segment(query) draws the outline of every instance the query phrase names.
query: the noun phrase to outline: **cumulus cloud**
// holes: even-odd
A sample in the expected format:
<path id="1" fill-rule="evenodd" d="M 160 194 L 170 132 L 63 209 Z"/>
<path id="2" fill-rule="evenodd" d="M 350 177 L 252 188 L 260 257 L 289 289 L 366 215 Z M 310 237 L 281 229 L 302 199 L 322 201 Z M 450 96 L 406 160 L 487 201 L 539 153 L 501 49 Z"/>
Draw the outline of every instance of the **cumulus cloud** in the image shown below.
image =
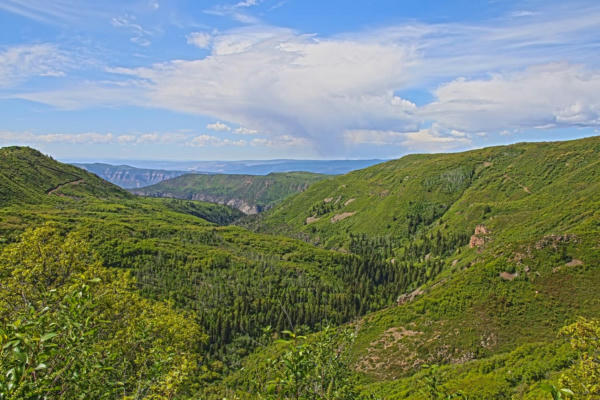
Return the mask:
<path id="1" fill-rule="evenodd" d="M 131 145 L 156 144 L 179 144 L 184 145 L 189 144 L 193 136 L 189 134 L 164 132 L 158 133 L 158 132 L 135 134 L 120 134 L 91 132 L 79 133 L 59 133 L 37 134 L 30 132 L 0 131 L 0 143 L 5 144 L 19 144 L 32 145 L 56 143 L 69 144 L 108 144 Z"/>
<path id="2" fill-rule="evenodd" d="M 211 44 L 212 40 L 212 36 L 208 33 L 202 32 L 193 32 L 186 36 L 187 43 L 203 49 L 209 48 Z"/>
<path id="3" fill-rule="evenodd" d="M 239 127 L 234 130 L 234 133 L 242 135 L 253 135 L 258 134 L 258 130 L 251 129 L 244 127 Z"/>
<path id="4" fill-rule="evenodd" d="M 79 144 L 104 144 L 113 143 L 119 138 L 111 133 L 107 133 L 103 134 L 99 133 L 84 133 L 70 134 L 66 133 L 36 134 L 25 132 L 0 131 L 0 142 L 7 144 L 11 143 L 24 144 L 56 143 Z"/>
<path id="5" fill-rule="evenodd" d="M 222 131 L 220 132 L 227 131 L 231 131 L 231 127 L 226 124 L 223 123 L 219 121 L 214 123 L 206 125 L 206 127 L 207 129 L 215 131 Z"/>
<path id="6" fill-rule="evenodd" d="M 56 77 L 63 76 L 65 72 L 69 67 L 69 60 L 65 53 L 60 50 L 57 46 L 50 44 L 36 44 L 34 45 L 25 45 L 9 47 L 0 52 L 0 87 L 8 87 L 13 86 L 29 78 L 42 76 L 51 77 Z"/>
<path id="7" fill-rule="evenodd" d="M 242 126 L 250 126 L 269 136 L 284 134 L 313 141 L 330 140 L 334 142 L 341 127 L 386 126 L 392 121 L 401 124 L 410 120 L 415 108 L 414 104 L 399 99 L 392 90 L 406 83 L 407 77 L 405 70 L 415 61 L 412 49 L 391 43 L 383 44 L 346 39 L 342 40 L 324 40 L 305 35 L 299 35 L 287 30 L 251 30 L 236 31 L 215 39 L 212 57 L 190 61 L 180 60 L 144 68 L 113 70 L 137 82 L 142 95 L 129 97 L 143 99 L 156 106 L 186 112 L 211 115 Z M 236 133 L 251 133 L 248 129 Z"/>
<path id="8" fill-rule="evenodd" d="M 442 133 L 437 125 L 432 126 L 434 127 L 424 129 L 414 132 L 409 132 L 404 134 L 404 139 L 401 144 L 406 148 L 415 151 L 432 151 L 430 152 L 450 150 L 463 147 L 468 146 L 472 143 L 471 139 L 464 133 L 456 130 L 452 130 L 446 133 Z"/>
<path id="9" fill-rule="evenodd" d="M 446 148 L 468 145 L 482 135 L 516 130 L 579 126 L 598 126 L 598 77 L 600 73 L 600 53 L 592 51 L 597 43 L 597 22 L 600 17 L 600 6 L 566 7 L 555 12 L 535 13 L 517 18 L 512 14 L 495 25 L 439 24 L 406 23 L 385 28 L 325 37 L 297 32 L 290 29 L 259 25 L 217 33 L 210 37 L 199 36 L 199 46 L 210 45 L 210 54 L 202 58 L 169 61 L 137 68 L 111 68 L 112 83 L 96 82 L 82 84 L 55 92 L 17 93 L 13 96 L 69 108 L 101 105 L 154 107 L 207 116 L 219 121 L 235 134 L 262 134 L 247 143 L 264 146 L 291 142 L 298 146 L 311 146 L 331 156 L 342 155 L 349 147 L 367 143 L 384 147 L 390 143 L 415 149 Z M 431 91 L 433 99 L 429 104 L 415 104 L 409 93 L 414 89 Z M 255 5 L 253 1 L 241 1 L 213 12 L 229 13 Z M 197 143 L 211 142 L 209 134 Z"/>
<path id="10" fill-rule="evenodd" d="M 225 146 L 244 146 L 248 143 L 243 140 L 236 140 L 224 139 L 209 135 L 203 134 L 205 135 L 200 135 L 193 138 L 188 142 L 188 145 L 196 147 L 201 147 L 212 146 L 216 147 Z"/>
<path id="11" fill-rule="evenodd" d="M 258 5 L 261 2 L 258 0 L 246 0 L 239 2 L 234 6 L 237 7 L 250 7 Z"/>
<path id="12" fill-rule="evenodd" d="M 566 63 L 554 63 L 534 66 L 518 72 L 502 74 L 493 74 L 489 79 L 458 79 L 441 86 L 435 91 L 436 100 L 422 109 L 423 115 L 448 127 L 470 131 L 497 131 L 532 128 L 549 128 L 575 126 L 592 127 L 600 126 L 600 71 L 587 68 L 581 65 L 573 65 Z"/>
<path id="13" fill-rule="evenodd" d="M 250 143 L 245 140 L 235 140 L 204 134 L 200 134 L 173 132 L 154 132 L 130 134 L 98 133 L 94 132 L 78 133 L 60 133 L 38 134 L 28 132 L 0 131 L 0 145 L 30 145 L 35 146 L 45 144 L 50 144 L 113 145 L 132 146 L 155 145 L 175 145 L 189 147 L 242 147 L 248 145 L 274 147 L 288 146 L 297 144 L 297 139 L 285 136 L 272 141 L 268 140 Z"/>
<path id="14" fill-rule="evenodd" d="M 344 133 L 344 139 L 346 143 L 353 145 L 360 145 L 364 144 L 382 146 L 401 146 L 410 150 L 425 151 L 442 151 L 467 146 L 471 144 L 471 140 L 467 134 L 463 132 L 455 130 L 446 131 L 437 124 L 433 126 L 415 131 L 409 132 L 366 130 L 349 130 Z"/>

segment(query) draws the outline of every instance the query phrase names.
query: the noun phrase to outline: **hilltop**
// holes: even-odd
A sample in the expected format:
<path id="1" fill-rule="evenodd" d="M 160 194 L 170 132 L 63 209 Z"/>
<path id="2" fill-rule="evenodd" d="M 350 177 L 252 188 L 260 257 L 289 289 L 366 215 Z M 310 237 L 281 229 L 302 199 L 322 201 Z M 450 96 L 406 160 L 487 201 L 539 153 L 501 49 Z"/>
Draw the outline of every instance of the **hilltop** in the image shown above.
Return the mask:
<path id="1" fill-rule="evenodd" d="M 5 147 L 0 149 L 0 204 L 25 202 L 30 203 L 44 203 L 60 197 L 78 198 L 92 196 L 102 198 L 122 199 L 131 198 L 130 194 L 114 185 L 108 183 L 95 175 L 76 167 L 60 163 L 44 155 L 38 151 L 27 147 Z"/>
<path id="2" fill-rule="evenodd" d="M 209 175 L 189 174 L 164 181 L 148 187 L 132 190 L 134 194 L 145 196 L 174 198 L 192 200 L 199 200 L 228 205 L 238 209 L 246 214 L 255 214 L 271 208 L 276 204 L 290 195 L 306 190 L 313 183 L 325 179 L 326 175 L 303 172 L 290 172 L 286 173 L 272 173 L 265 176 L 257 175 L 237 175 L 221 174 Z"/>

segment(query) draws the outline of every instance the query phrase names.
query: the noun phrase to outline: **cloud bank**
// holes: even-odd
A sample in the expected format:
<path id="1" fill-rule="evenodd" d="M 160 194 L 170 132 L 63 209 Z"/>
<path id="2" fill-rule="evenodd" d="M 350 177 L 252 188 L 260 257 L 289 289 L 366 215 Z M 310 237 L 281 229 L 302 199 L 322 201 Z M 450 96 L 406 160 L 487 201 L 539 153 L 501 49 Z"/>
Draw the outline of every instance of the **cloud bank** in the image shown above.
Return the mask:
<path id="1" fill-rule="evenodd" d="M 204 58 L 168 61 L 140 67 L 111 67 L 106 70 L 111 80 L 86 82 L 57 91 L 16 93 L 12 96 L 68 108 L 134 105 L 208 116 L 219 121 L 206 127 L 216 132 L 265 136 L 247 141 L 219 138 L 228 145 L 262 144 L 266 146 L 276 144 L 311 147 L 322 154 L 342 155 L 350 148 L 366 144 L 429 151 L 468 147 L 483 133 L 498 134 L 503 131 L 579 127 L 595 128 L 600 125 L 600 54 L 597 50 L 597 22 L 600 18 L 600 6 L 555 10 L 546 13 L 522 11 L 489 25 L 407 23 L 386 28 L 326 37 L 298 32 L 286 28 L 258 25 L 211 34 L 192 32 L 187 37 L 188 43 L 211 50 Z M 52 73 L 56 60 L 45 63 L 31 63 L 29 75 Z M 208 10 L 213 13 L 230 13 L 255 5 L 255 1 L 243 1 L 226 8 Z M 15 68 L 3 66 L 0 54 L 0 84 L 11 81 Z M 420 105 L 407 93 L 416 90 L 429 93 L 431 100 Z M 202 135 L 194 142 L 198 145 L 215 145 L 215 135 Z M 38 70 L 32 65 L 47 65 Z"/>

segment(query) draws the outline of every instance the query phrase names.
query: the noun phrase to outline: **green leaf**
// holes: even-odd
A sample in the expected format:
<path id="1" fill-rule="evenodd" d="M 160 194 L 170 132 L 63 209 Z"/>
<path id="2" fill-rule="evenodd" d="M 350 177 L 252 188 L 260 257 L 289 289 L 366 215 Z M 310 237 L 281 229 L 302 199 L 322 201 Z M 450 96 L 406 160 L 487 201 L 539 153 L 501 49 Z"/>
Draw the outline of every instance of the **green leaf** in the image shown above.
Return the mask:
<path id="1" fill-rule="evenodd" d="M 51 332 L 43 335 L 40 339 L 41 342 L 44 342 L 53 338 L 58 335 L 58 333 L 52 332 Z"/>
<path id="2" fill-rule="evenodd" d="M 36 366 L 35 370 L 38 371 L 36 370 L 46 369 L 47 367 L 47 365 L 43 363 L 39 363 L 41 364 L 38 364 L 38 366 Z"/>

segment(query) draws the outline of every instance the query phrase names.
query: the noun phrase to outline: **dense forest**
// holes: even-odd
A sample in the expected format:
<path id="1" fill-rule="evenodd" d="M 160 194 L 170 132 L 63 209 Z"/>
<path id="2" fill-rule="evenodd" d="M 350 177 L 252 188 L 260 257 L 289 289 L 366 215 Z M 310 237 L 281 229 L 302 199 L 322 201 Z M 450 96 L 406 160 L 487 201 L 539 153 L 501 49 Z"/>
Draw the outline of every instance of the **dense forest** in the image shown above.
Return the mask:
<path id="1" fill-rule="evenodd" d="M 315 183 L 257 218 L 238 220 L 242 213 L 225 206 L 197 201 L 136 197 L 86 171 L 57 162 L 30 148 L 0 148 L 0 370 L 0 399 L 87 398 L 328 399 L 517 398 L 522 399 L 597 398 L 600 299 L 599 248 L 600 214 L 600 138 L 579 141 L 505 146 L 447 155 L 414 155 Z"/>

